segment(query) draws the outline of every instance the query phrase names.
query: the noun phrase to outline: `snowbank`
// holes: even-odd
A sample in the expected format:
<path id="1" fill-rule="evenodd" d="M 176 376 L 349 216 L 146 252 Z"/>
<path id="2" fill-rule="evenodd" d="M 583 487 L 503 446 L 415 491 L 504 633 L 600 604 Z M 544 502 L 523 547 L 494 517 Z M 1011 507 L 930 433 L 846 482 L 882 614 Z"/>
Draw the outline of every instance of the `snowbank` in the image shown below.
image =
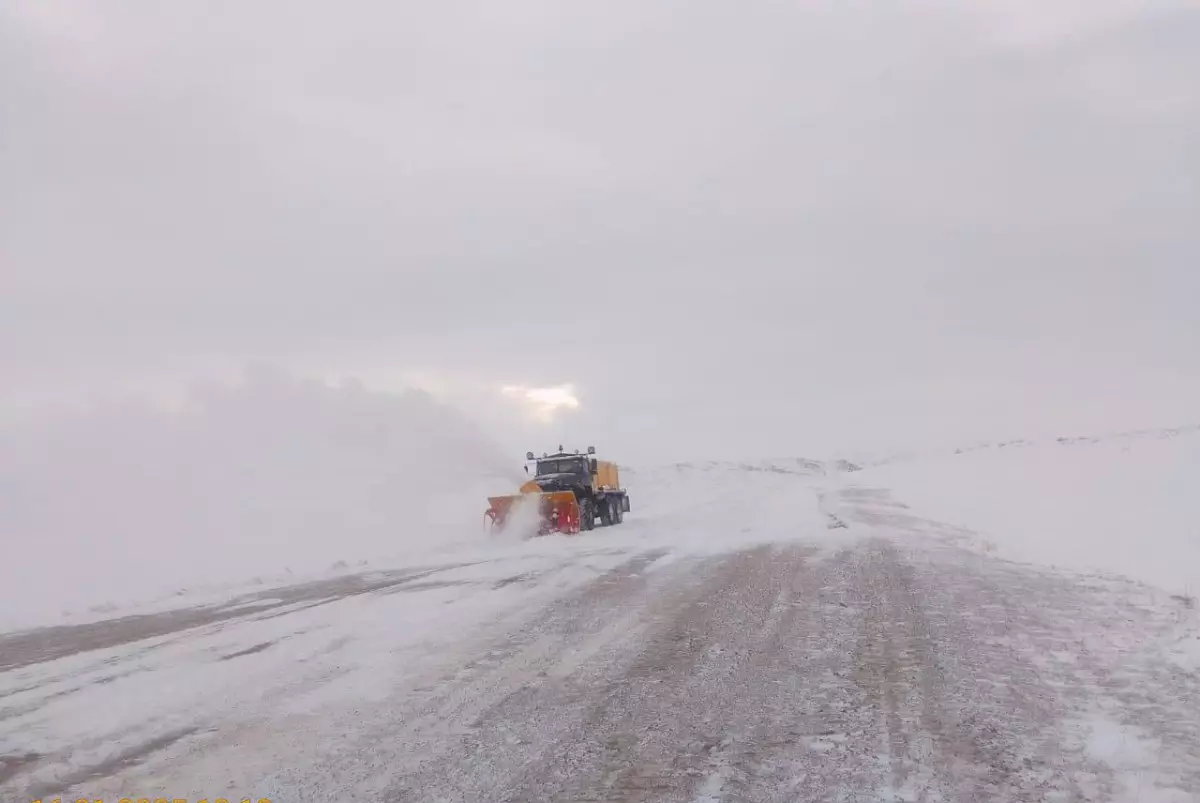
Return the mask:
<path id="1" fill-rule="evenodd" d="M 188 592 L 189 599 L 207 584 L 311 575 L 385 556 L 428 550 L 481 538 L 486 494 L 510 490 L 519 479 L 519 465 L 499 454 L 465 418 L 423 393 L 379 394 L 353 386 L 334 388 L 259 369 L 238 386 L 197 388 L 183 409 L 171 411 L 130 403 L 49 417 L 0 434 L 0 535 L 6 560 L 0 561 L 0 628 L 119 614 L 127 604 Z"/>
<path id="2" fill-rule="evenodd" d="M 977 448 L 957 454 L 874 467 L 853 476 L 855 482 L 893 489 L 895 499 L 913 506 L 914 512 L 976 531 L 1001 557 L 1128 576 L 1178 594 L 1200 596 L 1200 429 L 1185 429 L 1094 438 L 1061 439 L 1045 443 L 1018 442 Z"/>

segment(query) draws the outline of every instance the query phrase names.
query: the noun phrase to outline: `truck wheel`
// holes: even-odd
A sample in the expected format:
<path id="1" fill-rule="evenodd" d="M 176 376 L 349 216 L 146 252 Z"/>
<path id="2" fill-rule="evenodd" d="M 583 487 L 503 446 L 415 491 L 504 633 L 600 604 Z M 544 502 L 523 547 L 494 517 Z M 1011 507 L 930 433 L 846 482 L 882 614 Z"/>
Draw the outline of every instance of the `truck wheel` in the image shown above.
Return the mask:
<path id="1" fill-rule="evenodd" d="M 583 531 L 591 531 L 594 527 L 595 511 L 590 500 L 584 500 L 580 505 L 580 519 L 581 517 L 580 528 Z"/>
<path id="2" fill-rule="evenodd" d="M 601 522 L 603 526 L 611 526 L 614 522 L 614 507 L 612 501 L 609 499 L 605 499 L 601 506 Z"/>
<path id="3" fill-rule="evenodd" d="M 614 521 L 617 525 L 623 522 L 624 508 L 623 501 L 619 499 L 613 503 L 614 517 Z"/>

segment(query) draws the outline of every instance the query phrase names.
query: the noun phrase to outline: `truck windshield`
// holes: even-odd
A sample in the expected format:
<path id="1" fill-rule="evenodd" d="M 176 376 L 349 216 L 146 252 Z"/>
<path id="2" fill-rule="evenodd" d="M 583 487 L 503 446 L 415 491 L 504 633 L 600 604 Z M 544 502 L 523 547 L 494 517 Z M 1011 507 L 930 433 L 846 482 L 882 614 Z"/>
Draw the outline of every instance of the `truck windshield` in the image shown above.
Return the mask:
<path id="1" fill-rule="evenodd" d="M 582 460 L 578 458 L 568 458 L 570 459 L 552 460 L 543 460 L 538 462 L 537 471 L 538 476 L 561 473 L 584 473 L 584 464 Z"/>

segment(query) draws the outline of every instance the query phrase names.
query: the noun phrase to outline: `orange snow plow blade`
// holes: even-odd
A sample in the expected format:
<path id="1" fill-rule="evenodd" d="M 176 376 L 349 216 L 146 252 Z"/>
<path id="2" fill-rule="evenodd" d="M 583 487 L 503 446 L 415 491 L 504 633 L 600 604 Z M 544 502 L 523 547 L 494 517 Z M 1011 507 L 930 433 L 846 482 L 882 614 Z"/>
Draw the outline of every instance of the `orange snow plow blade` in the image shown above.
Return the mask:
<path id="1" fill-rule="evenodd" d="M 487 498 L 490 506 L 485 515 L 493 531 L 501 531 L 510 523 L 514 507 L 519 503 L 537 503 L 538 530 L 537 535 L 544 535 L 557 532 L 576 535 L 580 530 L 580 508 L 574 493 L 570 491 L 558 491 L 535 494 L 531 493 Z"/>

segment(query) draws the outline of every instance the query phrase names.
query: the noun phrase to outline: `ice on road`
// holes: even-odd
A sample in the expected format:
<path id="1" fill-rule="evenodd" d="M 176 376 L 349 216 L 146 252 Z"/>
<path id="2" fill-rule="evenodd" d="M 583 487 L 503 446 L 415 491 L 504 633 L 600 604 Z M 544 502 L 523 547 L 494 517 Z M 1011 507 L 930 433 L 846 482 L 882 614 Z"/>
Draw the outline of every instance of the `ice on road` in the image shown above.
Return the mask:
<path id="1" fill-rule="evenodd" d="M 324 581 L 203 608 L 0 637 L 0 786 L 4 798 L 269 798 L 273 800 L 511 801 L 1195 801 L 1200 787 L 1200 673 L 1186 658 L 1195 636 L 1195 601 L 1133 580 L 1014 563 L 968 547 L 962 528 L 923 518 L 885 490 L 855 478 L 827 479 L 744 467 L 711 473 L 689 466 L 689 482 L 711 482 L 711 506 L 679 504 L 574 539 L 552 538 L 480 552 L 471 560 Z"/>

